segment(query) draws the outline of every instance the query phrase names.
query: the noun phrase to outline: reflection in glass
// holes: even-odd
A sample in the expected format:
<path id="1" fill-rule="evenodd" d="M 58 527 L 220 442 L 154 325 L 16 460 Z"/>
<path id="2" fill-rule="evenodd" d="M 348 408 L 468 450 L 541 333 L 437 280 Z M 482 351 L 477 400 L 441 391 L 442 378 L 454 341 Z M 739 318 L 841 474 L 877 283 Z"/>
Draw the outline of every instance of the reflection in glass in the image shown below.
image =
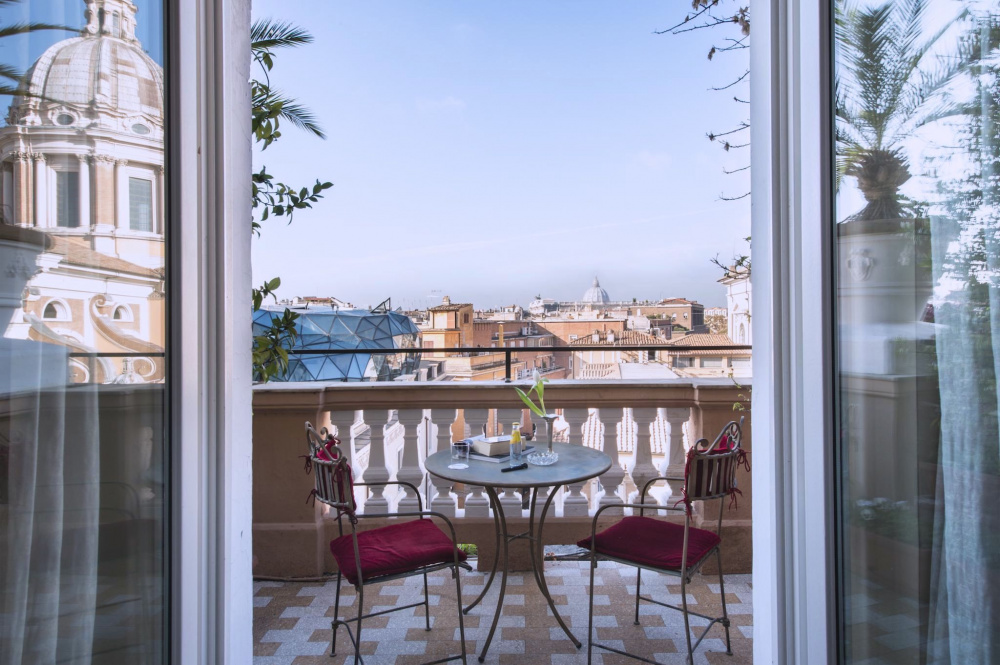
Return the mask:
<path id="1" fill-rule="evenodd" d="M 1000 663 L 1000 433 L 997 374 L 1000 369 L 1000 133 L 1000 9 L 992 2 L 941 0 L 892 0 L 880 3 L 836 3 L 837 246 L 841 573 L 843 660 L 849 663 Z"/>
<path id="2" fill-rule="evenodd" d="M 165 512 L 167 503 L 165 415 L 164 108 L 161 38 L 142 43 L 136 36 L 163 33 L 159 0 L 23 0 L 0 3 L 0 26 L 50 24 L 0 38 L 0 102 L 5 112 L 0 134 L 0 663 L 163 663 L 165 651 Z"/>

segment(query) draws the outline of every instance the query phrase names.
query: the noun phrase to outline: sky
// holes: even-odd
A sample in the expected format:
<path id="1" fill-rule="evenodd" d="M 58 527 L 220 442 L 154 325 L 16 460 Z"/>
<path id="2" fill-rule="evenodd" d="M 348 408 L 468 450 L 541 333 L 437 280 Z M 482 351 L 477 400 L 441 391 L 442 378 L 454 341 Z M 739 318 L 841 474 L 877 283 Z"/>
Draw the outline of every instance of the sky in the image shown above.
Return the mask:
<path id="1" fill-rule="evenodd" d="M 0 25 L 36 22 L 49 23 L 80 29 L 86 24 L 85 14 L 86 0 L 20 0 L 0 8 Z M 23 71 L 52 44 L 75 35 L 64 31 L 39 31 L 0 40 L 0 62 L 16 66 Z M 138 9 L 136 16 L 137 29 L 136 35 L 146 52 L 159 64 L 163 65 L 163 3 L 159 0 L 131 0 Z M 6 109 L 10 98 L 4 96 L 2 109 Z"/>
<path id="2" fill-rule="evenodd" d="M 747 69 L 748 51 L 706 57 L 711 43 L 736 34 L 709 30 L 678 36 L 652 34 L 679 21 L 689 3 L 637 0 L 628 3 L 576 0 L 489 2 L 431 0 L 254 0 L 254 16 L 293 22 L 312 31 L 315 43 L 278 54 L 271 82 L 315 111 L 328 135 L 324 142 L 288 126 L 279 142 L 255 156 L 277 179 L 299 187 L 320 179 L 335 184 L 313 210 L 297 212 L 292 223 L 269 219 L 253 245 L 254 283 L 281 276 L 280 296 L 331 295 L 366 307 L 391 297 L 394 305 L 414 308 L 437 304 L 443 295 L 481 307 L 528 303 L 536 296 L 568 300 L 580 299 L 596 274 L 614 301 L 685 296 L 710 305 L 724 304 L 725 293 L 711 259 L 744 252 L 749 231 L 749 199 L 727 203 L 719 197 L 749 191 L 749 174 L 724 175 L 722 171 L 748 165 L 749 150 L 725 152 L 705 134 L 727 130 L 749 117 L 749 106 L 732 101 L 733 94 L 748 98 L 745 85 L 721 93 L 709 89 L 732 81 Z"/>

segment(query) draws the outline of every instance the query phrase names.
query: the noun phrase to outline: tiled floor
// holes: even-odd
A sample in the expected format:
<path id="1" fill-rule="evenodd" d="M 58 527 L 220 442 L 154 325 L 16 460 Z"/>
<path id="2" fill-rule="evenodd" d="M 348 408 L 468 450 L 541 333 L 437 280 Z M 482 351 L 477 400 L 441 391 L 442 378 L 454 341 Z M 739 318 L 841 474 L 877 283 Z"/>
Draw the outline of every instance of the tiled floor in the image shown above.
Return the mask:
<path id="1" fill-rule="evenodd" d="M 546 579 L 560 612 L 584 646 L 578 651 L 560 630 L 530 574 L 513 574 L 509 579 L 504 613 L 485 662 L 566 665 L 587 662 L 586 638 L 589 574 L 586 563 L 572 561 L 546 562 Z M 338 632 L 337 657 L 329 657 L 335 583 L 255 582 L 255 665 L 336 665 L 353 662 L 353 649 L 343 629 Z M 641 606 L 641 626 L 633 625 L 635 569 L 602 562 L 596 573 L 595 620 L 597 639 L 666 664 L 684 664 L 686 652 L 682 614 L 646 603 Z M 460 652 L 454 584 L 447 572 L 430 575 L 431 632 L 424 631 L 423 608 L 414 608 L 365 621 L 361 649 L 366 665 L 412 665 Z M 752 662 L 752 627 L 751 582 L 750 575 L 729 575 L 725 577 L 727 606 L 732 624 L 731 635 L 733 656 L 725 655 L 725 637 L 722 625 L 715 625 L 695 653 L 695 664 L 747 665 Z M 366 588 L 366 612 L 420 600 L 422 579 L 415 577 Z M 488 632 L 500 585 L 495 582 L 485 601 L 464 618 L 470 665 L 477 663 L 476 655 Z M 716 576 L 698 577 L 687 590 L 692 610 L 714 616 L 722 614 Z M 642 575 L 643 594 L 665 602 L 679 603 L 680 586 L 675 578 L 647 573 Z M 463 572 L 462 589 L 466 604 L 481 591 L 486 575 Z M 340 611 L 351 618 L 357 611 L 353 589 L 344 583 Z M 634 661 L 594 649 L 594 662 L 608 665 Z M 692 616 L 692 626 L 704 626 L 707 622 Z"/>

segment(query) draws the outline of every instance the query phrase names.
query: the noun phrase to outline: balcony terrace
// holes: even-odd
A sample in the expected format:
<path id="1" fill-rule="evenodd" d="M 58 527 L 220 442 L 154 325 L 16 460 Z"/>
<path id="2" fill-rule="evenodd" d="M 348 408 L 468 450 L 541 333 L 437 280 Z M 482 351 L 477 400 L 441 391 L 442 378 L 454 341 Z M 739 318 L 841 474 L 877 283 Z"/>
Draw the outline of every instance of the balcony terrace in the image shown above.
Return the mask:
<path id="1" fill-rule="evenodd" d="M 322 579 L 336 569 L 327 543 L 336 535 L 336 523 L 321 505 L 306 503 L 314 478 L 303 472 L 301 456 L 306 453 L 304 421 L 334 430 L 350 453 L 355 474 L 367 481 L 400 479 L 418 486 L 425 506 L 453 517 L 459 543 L 476 544 L 484 569 L 492 560 L 496 534 L 484 488 L 466 487 L 425 474 L 422 461 L 431 453 L 448 448 L 452 438 L 496 423 L 528 422 L 528 413 L 509 384 L 500 381 L 464 383 L 275 383 L 254 386 L 253 530 L 255 590 L 255 655 L 257 663 L 341 662 L 351 651 L 347 642 L 339 646 L 336 660 L 327 656 L 333 598 L 332 584 Z M 569 443 L 601 449 L 613 459 L 611 469 L 599 478 L 558 489 L 544 531 L 545 545 L 568 545 L 587 535 L 596 507 L 635 500 L 635 487 L 658 475 L 682 475 L 686 449 L 701 437 L 712 438 L 729 421 L 739 417 L 733 405 L 746 400 L 747 388 L 724 378 L 664 382 L 625 381 L 603 382 L 563 381 L 549 385 L 547 404 L 563 413 L 558 435 Z M 600 635 L 665 662 L 683 662 L 683 621 L 679 612 L 642 607 L 649 615 L 641 627 L 631 625 L 635 570 L 602 562 L 594 589 Z M 722 628 L 708 636 L 696 654 L 696 662 L 751 663 L 751 476 L 741 469 L 738 478 L 742 496 L 724 512 L 722 557 L 733 624 L 733 657 L 725 656 Z M 586 662 L 585 647 L 580 653 L 562 635 L 530 576 L 514 574 L 489 662 L 523 661 L 526 654 L 553 663 Z M 417 609 L 378 619 L 361 645 L 369 663 L 416 663 L 454 648 L 454 606 L 446 598 L 453 590 L 443 573 L 432 579 L 432 618 L 450 630 L 424 633 Z M 546 573 L 555 599 L 579 637 L 586 627 L 587 570 L 584 561 L 546 561 Z M 392 512 L 417 505 L 411 491 L 387 489 L 359 498 L 359 511 Z M 707 609 L 718 603 L 716 569 L 710 561 L 689 588 L 689 599 Z M 484 606 L 468 614 L 466 627 L 470 658 L 490 625 L 481 618 L 493 612 L 488 595 Z M 507 490 L 499 499 L 513 531 L 528 518 L 521 495 Z M 642 587 L 656 598 L 680 594 L 674 577 L 647 575 Z M 414 581 L 390 582 L 374 593 L 394 599 L 418 591 Z M 676 503 L 681 482 L 663 483 L 649 500 L 669 506 Z M 473 599 L 483 587 L 483 572 L 463 573 L 463 596 Z M 527 569 L 527 551 L 512 547 L 511 570 Z M 631 509 L 602 513 L 602 527 L 611 524 Z M 749 415 L 744 426 L 744 448 L 752 450 Z M 595 653 L 595 662 L 619 662 L 621 656 Z M 695 505 L 695 525 L 702 521 L 701 506 Z M 360 527 L 380 526 L 377 519 Z"/>

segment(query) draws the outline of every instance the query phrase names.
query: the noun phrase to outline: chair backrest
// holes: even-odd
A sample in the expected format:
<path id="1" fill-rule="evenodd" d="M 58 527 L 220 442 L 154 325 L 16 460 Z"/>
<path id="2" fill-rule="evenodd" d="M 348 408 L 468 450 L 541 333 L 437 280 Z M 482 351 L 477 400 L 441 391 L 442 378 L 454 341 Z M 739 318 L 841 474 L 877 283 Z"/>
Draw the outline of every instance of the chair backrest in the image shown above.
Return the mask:
<path id="1" fill-rule="evenodd" d="M 689 450 L 685 473 L 684 497 L 687 502 L 720 498 L 732 494 L 736 487 L 736 472 L 740 463 L 742 436 L 741 424 L 731 420 L 709 446 L 708 439 L 701 439 Z"/>
<path id="2" fill-rule="evenodd" d="M 307 441 L 309 448 L 309 460 L 314 473 L 315 485 L 313 497 L 337 510 L 338 514 L 347 513 L 353 520 L 356 510 L 356 502 L 354 497 L 352 470 L 346 456 L 339 446 L 340 441 L 324 428 L 317 432 L 310 423 L 306 422 Z"/>

